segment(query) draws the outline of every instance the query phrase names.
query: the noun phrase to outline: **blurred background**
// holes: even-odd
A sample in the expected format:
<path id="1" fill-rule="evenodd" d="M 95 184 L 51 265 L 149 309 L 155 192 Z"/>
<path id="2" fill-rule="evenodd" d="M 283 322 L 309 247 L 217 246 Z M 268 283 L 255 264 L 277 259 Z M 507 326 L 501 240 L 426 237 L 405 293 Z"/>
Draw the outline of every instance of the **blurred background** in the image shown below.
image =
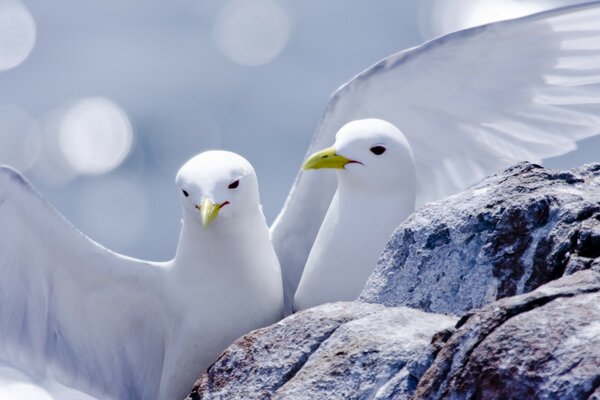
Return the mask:
<path id="1" fill-rule="evenodd" d="M 323 0 L 282 1 L 262 0 L 180 0 L 173 3 L 156 0 L 0 0 L 0 163 L 14 166 L 26 175 L 40 192 L 81 231 L 112 250 L 136 257 L 163 261 L 174 256 L 180 225 L 179 195 L 173 181 L 180 164 L 203 150 L 218 148 L 238 152 L 256 166 L 265 214 L 270 224 L 281 209 L 331 92 L 353 76 L 385 56 L 457 29 L 584 1 L 548 0 L 382 0 L 375 1 Z M 560 169 L 599 160 L 600 136 L 582 143 L 579 150 L 562 157 L 546 161 L 546 165 Z"/>

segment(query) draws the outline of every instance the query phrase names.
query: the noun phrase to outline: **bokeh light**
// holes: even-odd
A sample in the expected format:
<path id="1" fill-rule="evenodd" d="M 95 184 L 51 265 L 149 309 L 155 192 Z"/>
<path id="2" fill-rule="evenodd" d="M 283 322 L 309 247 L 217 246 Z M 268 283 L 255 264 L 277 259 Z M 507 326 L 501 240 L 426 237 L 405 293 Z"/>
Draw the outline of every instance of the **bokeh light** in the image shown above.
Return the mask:
<path id="1" fill-rule="evenodd" d="M 41 137 L 41 148 L 36 161 L 31 169 L 31 173 L 35 179 L 47 186 L 51 186 L 60 187 L 70 182 L 77 174 L 66 160 L 60 147 L 59 142 L 59 129 L 60 123 L 65 111 L 65 108 L 59 108 L 39 117 L 37 121 L 40 127 Z"/>
<path id="2" fill-rule="evenodd" d="M 268 63 L 278 56 L 287 44 L 290 31 L 290 21 L 285 11 L 276 3 L 270 0 L 257 0 L 253 1 L 241 0 L 232 0 L 222 9 L 216 21 L 214 29 L 214 38 L 219 49 L 230 59 L 239 64 L 253 66 Z"/>
<path id="3" fill-rule="evenodd" d="M 14 106 L 4 106 L 0 108 L 0 164 L 7 164 L 23 172 L 27 171 L 37 160 L 40 152 L 41 144 L 41 139 L 38 127 L 35 121 L 24 111 Z"/>
<path id="4" fill-rule="evenodd" d="M 36 36 L 36 26 L 33 18 L 25 6 L 19 0 L 0 0 L 0 71 L 10 69 L 15 67 L 22 63 L 29 55 L 34 47 Z"/>
<path id="5" fill-rule="evenodd" d="M 130 152 L 133 140 L 132 128 L 127 116 L 117 105 L 107 99 L 98 97 L 80 100 L 70 107 L 61 120 L 59 130 L 59 144 L 65 158 L 74 170 L 80 173 L 91 174 L 100 174 L 108 172 L 119 166 Z"/>

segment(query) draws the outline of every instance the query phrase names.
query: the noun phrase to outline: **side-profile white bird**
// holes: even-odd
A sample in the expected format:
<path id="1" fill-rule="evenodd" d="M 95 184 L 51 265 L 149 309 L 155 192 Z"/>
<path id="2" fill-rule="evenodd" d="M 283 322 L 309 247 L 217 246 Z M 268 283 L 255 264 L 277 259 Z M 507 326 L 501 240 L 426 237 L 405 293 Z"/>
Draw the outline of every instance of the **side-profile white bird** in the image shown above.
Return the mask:
<path id="1" fill-rule="evenodd" d="M 130 399 L 176 399 L 185 397 L 199 374 L 210 365 L 229 343 L 248 331 L 274 322 L 281 318 L 283 309 L 281 277 L 278 261 L 269 239 L 268 229 L 260 205 L 257 178 L 251 165 L 239 155 L 222 151 L 209 151 L 192 158 L 178 172 L 176 180 L 183 211 L 181 234 L 175 258 L 169 262 L 159 263 L 136 260 L 109 251 L 80 233 L 49 205 L 17 171 L 4 167 L 0 168 L 0 358 L 41 380 L 49 378 L 99 398 Z"/>
<path id="2" fill-rule="evenodd" d="M 334 145 L 312 155 L 304 164 L 303 169 L 329 168 L 338 170 L 338 186 L 311 250 L 295 296 L 294 309 L 301 310 L 329 302 L 356 299 L 373 269 L 375 261 L 395 228 L 414 210 L 416 174 L 412 151 L 406 139 L 396 127 L 386 121 L 375 119 L 365 119 L 348 123 L 337 133 Z"/>
<path id="3" fill-rule="evenodd" d="M 600 3 L 595 1 L 455 32 L 388 57 L 358 75 L 335 92 L 309 147 L 308 154 L 332 145 L 335 133 L 350 121 L 369 118 L 384 119 L 399 128 L 413 150 L 417 189 L 405 194 L 418 206 L 464 189 L 501 167 L 520 160 L 539 162 L 544 158 L 560 155 L 576 148 L 576 141 L 597 134 L 600 129 Z M 342 195 L 334 197 L 336 186 L 336 174 L 320 171 L 299 173 L 283 208 L 271 229 L 272 240 L 282 266 L 286 307 L 289 311 L 308 256 L 332 199 L 339 202 Z M 323 281 L 320 285 L 323 289 L 346 294 L 338 279 Z M 363 239 L 375 234 L 377 224 L 366 224 Z M 358 254 L 363 250 L 358 242 L 343 251 Z M 336 253 L 326 255 L 331 262 L 344 255 Z M 308 279 L 318 279 L 319 272 L 311 270 Z M 356 172 L 358 165 L 349 165 L 347 173 Z M 321 257 L 331 249 L 319 246 Z M 353 265 L 339 265 L 347 274 Z M 369 215 L 354 217 L 368 220 Z M 370 268 L 377 262 L 373 258 Z M 403 203 L 398 208 L 409 207 Z"/>

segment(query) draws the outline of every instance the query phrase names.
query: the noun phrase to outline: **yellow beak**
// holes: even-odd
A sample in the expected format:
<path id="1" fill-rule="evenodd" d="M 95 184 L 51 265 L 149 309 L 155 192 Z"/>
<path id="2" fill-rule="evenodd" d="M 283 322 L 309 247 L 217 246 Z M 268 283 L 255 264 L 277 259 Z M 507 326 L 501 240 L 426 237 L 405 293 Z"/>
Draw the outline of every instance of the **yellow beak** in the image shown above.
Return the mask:
<path id="1" fill-rule="evenodd" d="M 302 167 L 303 170 L 314 169 L 328 168 L 339 169 L 344 169 L 345 165 L 353 161 L 343 156 L 336 154 L 333 147 L 329 147 L 313 154 L 306 160 Z"/>
<path id="2" fill-rule="evenodd" d="M 200 208 L 202 223 L 203 227 L 206 228 L 210 225 L 211 222 L 215 220 L 221 207 L 221 204 L 214 204 L 208 199 L 206 198 L 202 200 Z"/>

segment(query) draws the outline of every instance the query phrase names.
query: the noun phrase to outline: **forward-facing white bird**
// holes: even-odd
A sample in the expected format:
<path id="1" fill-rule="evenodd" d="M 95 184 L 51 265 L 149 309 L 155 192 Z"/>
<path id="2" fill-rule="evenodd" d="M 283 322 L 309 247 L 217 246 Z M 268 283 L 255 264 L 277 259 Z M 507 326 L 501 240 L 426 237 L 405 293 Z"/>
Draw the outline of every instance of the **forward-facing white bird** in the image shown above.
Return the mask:
<path id="1" fill-rule="evenodd" d="M 416 173 L 416 190 L 404 193 L 418 206 L 454 193 L 469 186 L 498 169 L 520 160 L 538 162 L 542 159 L 566 153 L 576 148 L 576 141 L 600 133 L 600 2 L 595 1 L 455 32 L 388 57 L 361 73 L 337 90 L 330 101 L 308 151 L 308 155 L 333 144 L 336 132 L 350 121 L 371 118 L 389 121 L 405 135 L 413 154 Z M 286 307 L 289 312 L 309 254 L 319 232 L 319 243 L 331 243 L 334 247 L 319 245 L 313 251 L 331 262 L 348 258 L 356 259 L 364 269 L 360 243 L 341 250 L 342 239 L 331 239 L 331 201 L 342 203 L 341 189 L 336 197 L 336 175 L 320 171 L 299 173 L 283 208 L 271 229 L 272 240 L 282 266 Z M 374 222 L 362 232 L 346 233 L 363 239 L 380 234 Z M 331 290 L 347 296 L 339 278 L 333 282 L 319 284 L 323 290 Z M 318 281 L 321 272 L 309 267 L 305 281 Z M 360 165 L 347 165 L 348 175 L 358 172 Z M 305 304 L 315 304 L 328 296 L 321 294 Z M 350 275 L 353 263 L 338 266 Z M 318 232 L 329 208 L 324 231 Z M 357 215 L 353 218 L 368 220 L 369 215 Z M 399 210 L 408 207 L 408 203 L 398 203 Z M 376 262 L 376 257 L 368 263 L 371 270 Z M 389 231 L 389 224 L 382 224 L 383 230 Z"/>
<path id="2" fill-rule="evenodd" d="M 181 234 L 175 257 L 172 261 L 161 263 L 142 261 L 115 254 L 89 239 L 74 228 L 43 199 L 19 173 L 6 167 L 0 168 L 0 358 L 40 379 L 49 378 L 101 398 L 128 399 L 176 399 L 185 397 L 195 380 L 230 342 L 248 331 L 277 321 L 282 315 L 282 290 L 279 263 L 269 240 L 268 229 L 261 209 L 256 175 L 251 165 L 239 155 L 222 151 L 209 151 L 194 157 L 181 168 L 176 179 L 183 210 Z"/>

